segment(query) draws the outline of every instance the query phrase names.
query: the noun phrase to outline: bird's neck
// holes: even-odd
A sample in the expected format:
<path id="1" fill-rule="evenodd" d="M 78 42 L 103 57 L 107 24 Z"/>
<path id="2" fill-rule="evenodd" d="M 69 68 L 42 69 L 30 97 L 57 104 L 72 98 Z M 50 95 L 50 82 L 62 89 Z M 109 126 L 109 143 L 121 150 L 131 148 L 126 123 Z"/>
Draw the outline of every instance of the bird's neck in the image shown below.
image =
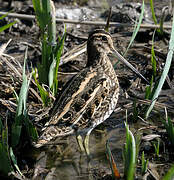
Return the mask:
<path id="1" fill-rule="evenodd" d="M 107 53 L 103 52 L 95 51 L 97 52 L 88 53 L 87 67 L 88 66 L 97 66 L 95 65 L 99 66 L 97 65 L 103 65 L 105 62 L 105 58 L 107 57 Z"/>
<path id="2" fill-rule="evenodd" d="M 100 52 L 96 53 L 92 53 L 88 54 L 88 59 L 87 66 L 88 66 L 98 69 L 98 70 L 101 74 L 103 72 L 115 82 L 116 76 L 116 74 L 112 64 L 108 56 L 107 57 L 107 53 L 103 52 Z"/>

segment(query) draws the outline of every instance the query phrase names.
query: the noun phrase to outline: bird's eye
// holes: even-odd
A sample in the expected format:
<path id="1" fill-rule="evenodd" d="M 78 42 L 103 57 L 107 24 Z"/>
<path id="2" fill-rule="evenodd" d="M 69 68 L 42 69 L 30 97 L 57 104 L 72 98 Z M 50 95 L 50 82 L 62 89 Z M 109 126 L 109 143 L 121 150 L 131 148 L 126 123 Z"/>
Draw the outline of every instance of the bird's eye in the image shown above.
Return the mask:
<path id="1" fill-rule="evenodd" d="M 102 41 L 107 41 L 107 37 L 106 36 L 102 36 Z"/>

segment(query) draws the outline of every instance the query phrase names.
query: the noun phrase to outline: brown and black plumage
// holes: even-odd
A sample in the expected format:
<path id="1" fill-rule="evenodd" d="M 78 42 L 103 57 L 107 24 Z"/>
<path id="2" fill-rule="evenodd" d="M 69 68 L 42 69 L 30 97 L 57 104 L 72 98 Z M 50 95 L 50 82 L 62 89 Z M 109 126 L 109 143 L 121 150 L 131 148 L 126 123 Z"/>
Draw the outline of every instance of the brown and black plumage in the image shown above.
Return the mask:
<path id="1" fill-rule="evenodd" d="M 119 92 L 119 83 L 115 72 L 111 62 L 108 57 L 108 54 L 115 51 L 112 40 L 111 35 L 107 32 L 100 29 L 96 30 L 89 35 L 87 43 L 87 52 L 88 58 L 86 67 L 75 76 L 62 94 L 57 103 L 54 107 L 51 116 L 50 120 L 47 122 L 42 130 L 42 134 L 34 146 L 39 147 L 48 144 L 49 142 L 57 137 L 69 135 L 75 132 L 79 133 L 83 132 L 88 135 L 85 142 L 88 146 L 89 135 L 92 130 L 98 125 L 106 120 L 111 114 L 114 110 L 116 106 L 118 98 Z"/>

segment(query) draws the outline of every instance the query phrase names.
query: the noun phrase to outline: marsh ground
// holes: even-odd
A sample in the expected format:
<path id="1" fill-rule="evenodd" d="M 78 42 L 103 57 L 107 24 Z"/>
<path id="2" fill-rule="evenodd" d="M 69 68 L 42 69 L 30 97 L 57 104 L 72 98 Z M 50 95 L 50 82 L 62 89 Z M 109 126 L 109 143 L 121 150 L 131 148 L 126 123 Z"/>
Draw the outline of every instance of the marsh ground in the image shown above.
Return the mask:
<path id="1" fill-rule="evenodd" d="M 58 145 L 56 145 L 40 149 L 33 149 L 28 141 L 19 145 L 15 151 L 21 171 L 27 178 L 46 179 L 77 179 L 111 179 L 111 173 L 108 161 L 106 157 L 105 150 L 106 139 L 108 140 L 120 173 L 123 174 L 123 167 L 122 150 L 125 139 L 124 121 L 128 120 L 131 129 L 135 136 L 141 134 L 140 153 L 137 168 L 137 179 L 141 179 L 140 171 L 141 154 L 144 150 L 146 159 L 149 159 L 149 174 L 147 179 L 160 179 L 166 172 L 174 161 L 173 150 L 160 119 L 165 119 L 165 108 L 167 108 L 168 115 L 173 121 L 174 107 L 174 77 L 173 79 L 174 70 L 172 65 L 166 82 L 154 110 L 148 120 L 143 120 L 145 109 L 149 103 L 145 98 L 145 89 L 147 84 L 130 71 L 120 63 L 114 66 L 119 79 L 121 90 L 117 108 L 110 118 L 105 122 L 94 130 L 90 138 L 90 149 L 92 156 L 89 169 L 86 156 L 80 153 L 75 136 L 57 140 Z M 13 94 L 13 90 L 19 93 L 21 82 L 20 76 L 14 69 L 9 66 L 8 61 L 17 68 L 18 72 L 23 73 L 18 62 L 23 65 L 24 54 L 27 45 L 28 47 L 28 72 L 31 72 L 31 67 L 36 65 L 40 60 L 41 52 L 39 37 L 39 30 L 34 20 L 28 20 L 12 18 L 5 18 L 5 20 L 1 21 L 2 25 L 15 19 L 17 22 L 13 27 L 0 34 L 0 45 L 6 43 L 11 39 L 10 43 L 7 47 L 0 61 L 0 112 L 2 120 L 5 121 L 7 117 L 7 109 L 8 111 L 8 118 L 13 119 L 16 106 L 16 101 Z M 85 1 L 72 1 L 56 0 L 55 4 L 59 18 L 65 18 L 82 21 L 106 21 L 108 10 L 108 4 L 104 1 L 93 0 Z M 155 29 L 149 28 L 141 28 L 137 36 L 135 41 L 127 53 L 126 58 L 150 81 L 152 75 L 151 56 L 152 36 Z M 72 56 L 71 50 L 85 42 L 89 32 L 95 28 L 104 28 L 97 25 L 66 24 L 67 34 L 62 61 Z M 113 1 L 113 13 L 110 21 L 125 23 L 133 23 L 139 16 L 141 12 L 141 3 L 127 1 L 123 2 L 117 1 Z M 70 60 L 59 67 L 59 94 L 63 86 L 70 78 L 85 66 L 86 58 L 86 54 L 84 53 L 79 56 Z M 160 77 L 165 61 L 168 49 L 168 45 L 170 36 L 170 29 L 167 28 L 165 37 L 155 36 L 154 44 L 157 64 L 157 70 L 156 81 Z M 124 53 L 128 45 L 132 35 L 133 27 L 112 27 L 110 29 L 116 48 L 120 53 Z M 31 120 L 39 119 L 46 111 L 38 97 L 37 87 L 31 82 L 28 100 L 28 110 Z M 31 0 L 24 1 L 13 1 L 11 7 L 13 12 L 23 14 L 34 14 Z M 169 6 L 169 1 L 159 1 L 155 3 L 155 11 L 158 18 L 160 18 L 163 6 Z M 146 1 L 143 23 L 153 23 L 150 8 Z M 4 1 L 0 1 L 1 5 L 1 11 L 9 11 L 8 3 Z M 172 17 L 169 10 L 166 14 L 165 24 L 171 24 Z M 160 153 L 158 158 L 153 147 L 160 141 Z M 63 31 L 63 24 L 58 22 L 57 27 L 59 36 Z M 117 59 L 111 59 L 114 65 L 117 63 Z M 135 106 L 138 116 L 135 116 Z M 40 121 L 34 122 L 37 126 Z M 33 88 L 37 93 L 32 92 Z"/>

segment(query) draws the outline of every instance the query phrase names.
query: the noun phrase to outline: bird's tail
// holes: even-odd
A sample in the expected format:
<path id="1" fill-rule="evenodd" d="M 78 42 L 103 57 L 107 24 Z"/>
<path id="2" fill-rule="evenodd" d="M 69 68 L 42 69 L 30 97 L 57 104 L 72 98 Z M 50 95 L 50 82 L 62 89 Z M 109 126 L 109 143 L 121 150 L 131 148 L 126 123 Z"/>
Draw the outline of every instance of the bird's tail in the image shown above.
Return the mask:
<path id="1" fill-rule="evenodd" d="M 49 142 L 57 138 L 58 137 L 68 136 L 69 135 L 74 133 L 74 129 L 70 128 L 72 127 L 66 128 L 68 127 L 62 128 L 61 129 L 56 127 L 52 125 L 53 126 L 50 126 L 45 129 L 44 130 L 42 134 L 37 141 L 38 142 L 33 142 L 34 147 L 38 148 L 43 146 L 45 145 L 52 144 Z"/>

